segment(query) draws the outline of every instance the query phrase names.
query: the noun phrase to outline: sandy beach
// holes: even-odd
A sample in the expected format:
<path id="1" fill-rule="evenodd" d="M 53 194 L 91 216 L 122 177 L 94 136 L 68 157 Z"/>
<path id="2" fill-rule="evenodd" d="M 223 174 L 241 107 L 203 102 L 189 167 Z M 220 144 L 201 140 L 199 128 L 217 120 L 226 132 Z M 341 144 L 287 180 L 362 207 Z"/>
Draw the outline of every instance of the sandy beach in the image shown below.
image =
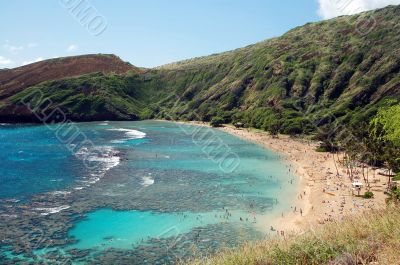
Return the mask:
<path id="1" fill-rule="evenodd" d="M 335 155 L 328 153 L 323 153 L 315 151 L 318 144 L 310 141 L 280 135 L 276 138 L 263 131 L 252 129 L 237 129 L 232 126 L 224 126 L 221 130 L 240 137 L 247 140 L 261 145 L 266 148 L 284 155 L 285 159 L 296 168 L 295 175 L 300 178 L 300 188 L 296 202 L 293 206 L 293 212 L 277 219 L 274 228 L 279 231 L 292 232 L 301 232 L 311 226 L 322 225 L 330 221 L 339 220 L 345 216 L 372 209 L 380 209 L 386 206 L 385 201 L 387 197 L 384 193 L 387 186 L 387 177 L 377 174 L 381 171 L 370 168 L 364 168 L 364 174 L 368 174 L 370 185 L 370 189 L 374 194 L 374 198 L 370 199 L 366 199 L 357 196 L 358 192 L 353 190 L 351 181 L 347 173 L 347 168 L 340 164 L 343 158 L 343 154 Z M 361 196 L 367 190 L 362 174 L 362 168 L 361 165 L 355 169 L 355 176 L 364 186 L 360 192 Z M 270 223 L 270 220 L 265 220 L 265 225 L 268 230 L 266 223 Z M 263 225 L 263 219 L 260 224 Z"/>
<path id="2" fill-rule="evenodd" d="M 381 209 L 387 206 L 385 201 L 388 196 L 383 193 L 387 188 L 387 177 L 379 174 L 383 169 L 374 170 L 364 165 L 364 176 L 368 176 L 371 190 L 374 194 L 374 198 L 367 199 L 357 196 L 358 192 L 354 190 L 347 169 L 342 163 L 344 154 L 321 153 L 316 151 L 318 143 L 304 139 L 280 135 L 274 138 L 266 132 L 260 130 L 244 128 L 239 129 L 229 125 L 218 128 L 223 131 L 259 145 L 281 154 L 293 168 L 296 176 L 300 178 L 300 183 L 297 198 L 292 207 L 293 211 L 289 214 L 274 216 L 273 227 L 281 235 L 297 233 L 307 230 L 310 226 L 314 227 L 339 220 L 346 216 L 372 209 Z M 367 190 L 362 172 L 362 166 L 360 165 L 353 169 L 355 178 L 365 185 L 360 192 L 362 196 Z M 258 226 L 265 231 L 271 230 L 271 215 L 258 220 Z M 189 123 L 204 126 L 210 126 L 205 123 L 191 122 Z"/>

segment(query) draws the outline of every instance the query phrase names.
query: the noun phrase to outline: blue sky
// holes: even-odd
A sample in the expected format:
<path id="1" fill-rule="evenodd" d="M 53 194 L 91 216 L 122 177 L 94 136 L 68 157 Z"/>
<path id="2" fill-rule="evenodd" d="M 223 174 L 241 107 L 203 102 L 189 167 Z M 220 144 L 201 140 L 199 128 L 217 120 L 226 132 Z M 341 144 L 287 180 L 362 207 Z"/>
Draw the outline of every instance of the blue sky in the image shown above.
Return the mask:
<path id="1" fill-rule="evenodd" d="M 354 13 L 388 4 L 399 3 L 400 0 L 352 0 L 353 10 L 345 10 L 337 4 L 345 0 L 175 0 L 136 0 L 128 1 L 84 0 L 44 0 L 40 1 L 20 0 L 0 1 L 0 68 L 18 66 L 35 61 L 55 57 L 92 53 L 113 53 L 137 66 L 152 67 L 184 59 L 230 50 L 280 35 L 294 27 L 343 14 Z M 89 7 L 87 17 L 82 18 L 76 13 Z"/>

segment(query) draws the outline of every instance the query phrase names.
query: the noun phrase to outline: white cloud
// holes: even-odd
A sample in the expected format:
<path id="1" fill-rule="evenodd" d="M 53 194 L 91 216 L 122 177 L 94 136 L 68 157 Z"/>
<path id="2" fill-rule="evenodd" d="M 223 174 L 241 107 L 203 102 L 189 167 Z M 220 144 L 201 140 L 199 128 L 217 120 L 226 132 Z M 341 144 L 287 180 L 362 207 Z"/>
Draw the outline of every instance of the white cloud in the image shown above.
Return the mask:
<path id="1" fill-rule="evenodd" d="M 17 46 L 11 45 L 7 43 L 8 44 L 3 45 L 3 48 L 9 51 L 10 52 L 14 53 L 18 53 L 24 49 L 24 47 L 22 46 Z"/>
<path id="2" fill-rule="evenodd" d="M 39 57 L 31 61 L 24 61 L 23 60 L 22 65 L 25 65 L 41 61 L 44 59 L 41 57 Z"/>
<path id="3" fill-rule="evenodd" d="M 68 46 L 67 51 L 68 52 L 72 52 L 77 50 L 78 48 L 78 46 L 74 44 L 72 44 Z"/>
<path id="4" fill-rule="evenodd" d="M 318 14 L 323 18 L 327 19 L 343 15 L 350 15 L 358 13 L 365 11 L 383 7 L 390 5 L 395 5 L 400 4 L 400 0 L 318 0 L 319 6 Z"/>
<path id="5" fill-rule="evenodd" d="M 31 42 L 32 43 L 28 43 L 27 46 L 29 48 L 33 48 L 39 45 L 37 43 Z"/>
<path id="6" fill-rule="evenodd" d="M 13 61 L 2 56 L 0 56 L 0 65 L 5 65 L 12 64 L 13 62 Z"/>
<path id="7" fill-rule="evenodd" d="M 1 46 L 5 49 L 5 50 L 9 52 L 14 54 L 18 54 L 19 53 L 27 48 L 33 48 L 37 46 L 38 46 L 38 44 L 34 42 L 29 42 L 28 44 L 24 45 L 12 45 L 7 39 L 4 45 Z"/>

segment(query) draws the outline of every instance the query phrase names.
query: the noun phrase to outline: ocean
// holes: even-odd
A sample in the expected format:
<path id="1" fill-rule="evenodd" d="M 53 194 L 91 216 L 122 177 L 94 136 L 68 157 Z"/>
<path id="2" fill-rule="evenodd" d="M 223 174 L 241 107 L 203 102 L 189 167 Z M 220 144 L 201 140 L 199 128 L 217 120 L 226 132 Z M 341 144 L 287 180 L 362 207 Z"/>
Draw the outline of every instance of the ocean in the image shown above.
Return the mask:
<path id="1" fill-rule="evenodd" d="M 86 264 L 173 264 L 176 260 L 212 254 L 223 249 L 239 246 L 250 240 L 258 240 L 271 236 L 267 227 L 260 227 L 260 219 L 274 219 L 282 213 L 289 212 L 291 203 L 295 200 L 298 183 L 289 165 L 277 154 L 254 144 L 215 129 L 178 123 L 157 121 L 142 121 L 138 122 L 99 122 L 44 125 L 0 125 L 0 213 L 2 220 L 0 227 L 0 263 L 25 262 L 34 262 Z"/>

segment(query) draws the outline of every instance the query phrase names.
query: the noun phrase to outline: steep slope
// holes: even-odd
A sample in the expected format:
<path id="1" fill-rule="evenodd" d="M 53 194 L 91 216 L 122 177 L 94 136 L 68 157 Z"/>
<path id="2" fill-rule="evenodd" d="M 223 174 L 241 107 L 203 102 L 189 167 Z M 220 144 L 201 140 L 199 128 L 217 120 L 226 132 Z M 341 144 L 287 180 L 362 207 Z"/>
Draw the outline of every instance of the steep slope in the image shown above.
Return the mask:
<path id="1" fill-rule="evenodd" d="M 357 122 L 369 119 L 386 99 L 400 99 L 400 50 L 398 45 L 400 38 L 400 6 L 392 6 L 386 8 L 357 15 L 341 17 L 296 28 L 279 37 L 229 52 L 178 62 L 153 69 L 133 72 L 123 75 L 114 75 L 106 73 L 43 83 L 12 95 L 0 110 L 0 121 L 21 121 L 34 119 L 27 113 L 17 117 L 13 111 L 21 106 L 21 101 L 28 92 L 39 88 L 47 97 L 51 98 L 55 106 L 59 106 L 74 120 L 89 120 L 107 117 L 112 119 L 170 118 L 208 121 L 217 116 L 222 117 L 226 122 L 241 121 L 255 127 L 292 134 L 313 131 L 315 127 L 336 122 L 356 124 Z M 358 30 L 360 24 L 372 17 L 376 22 L 367 34 L 360 34 Z"/>
<path id="2" fill-rule="evenodd" d="M 400 98 L 400 50 L 398 45 L 400 36 L 400 7 L 396 6 L 354 16 L 342 17 L 324 22 L 308 24 L 290 31 L 283 36 L 234 51 L 212 56 L 195 59 L 164 66 L 159 69 L 160 80 L 164 81 L 166 87 L 175 87 L 178 95 L 182 95 L 181 100 L 191 106 L 190 108 L 175 108 L 177 116 L 191 119 L 198 117 L 204 120 L 208 120 L 217 115 L 229 121 L 234 120 L 243 121 L 255 127 L 270 129 L 275 125 L 288 133 L 295 133 L 312 128 L 310 117 L 320 119 L 322 123 L 329 122 L 328 117 L 332 116 L 341 121 L 349 122 L 368 118 L 385 98 Z M 368 34 L 360 35 L 356 29 L 362 18 L 375 17 L 376 24 Z"/>
<path id="3" fill-rule="evenodd" d="M 126 74 L 127 72 L 134 73 L 138 73 L 142 71 L 128 63 L 124 62 L 118 57 L 114 55 L 99 54 L 95 55 L 86 55 L 60 58 L 47 60 L 12 69 L 5 69 L 0 71 L 0 120 L 10 122 L 16 121 L 25 122 L 31 122 L 37 120 L 29 109 L 19 104 L 12 104 L 11 97 L 15 95 L 27 95 L 26 88 L 32 88 L 41 83 L 40 87 L 45 94 L 46 90 L 45 87 L 50 84 L 57 85 L 57 80 L 63 79 L 62 83 L 72 80 L 77 77 L 75 84 L 79 84 L 80 80 L 84 80 L 80 89 L 73 91 L 75 87 L 67 85 L 60 85 L 57 90 L 51 90 L 52 95 L 56 103 L 60 103 L 60 99 L 65 101 L 66 97 L 56 97 L 57 92 L 67 96 L 69 90 L 71 96 L 77 97 L 81 91 L 92 86 L 92 90 L 96 90 L 96 84 L 90 82 L 91 75 L 85 74 L 96 73 L 102 75 L 112 74 L 119 75 Z M 70 118 L 77 119 L 82 116 L 85 117 L 89 115 L 82 109 L 77 106 L 74 108 L 82 114 Z M 99 118 L 117 118 L 114 116 L 106 115 L 99 114 Z M 84 120 L 89 120 L 96 117 L 88 117 Z M 92 101 L 88 98 L 86 102 Z M 87 95 L 87 90 L 84 95 Z"/>
<path id="4" fill-rule="evenodd" d="M 129 64 L 124 62 L 119 58 L 114 55 L 100 55 L 87 55 L 68 57 L 46 60 L 12 69 L 7 69 L 0 71 L 0 100 L 4 99 L 23 90 L 25 88 L 50 80 L 56 80 L 69 77 L 78 76 L 89 73 L 97 72 L 108 73 L 114 72 L 120 74 L 126 73 L 128 71 L 139 71 L 139 69 Z"/>

